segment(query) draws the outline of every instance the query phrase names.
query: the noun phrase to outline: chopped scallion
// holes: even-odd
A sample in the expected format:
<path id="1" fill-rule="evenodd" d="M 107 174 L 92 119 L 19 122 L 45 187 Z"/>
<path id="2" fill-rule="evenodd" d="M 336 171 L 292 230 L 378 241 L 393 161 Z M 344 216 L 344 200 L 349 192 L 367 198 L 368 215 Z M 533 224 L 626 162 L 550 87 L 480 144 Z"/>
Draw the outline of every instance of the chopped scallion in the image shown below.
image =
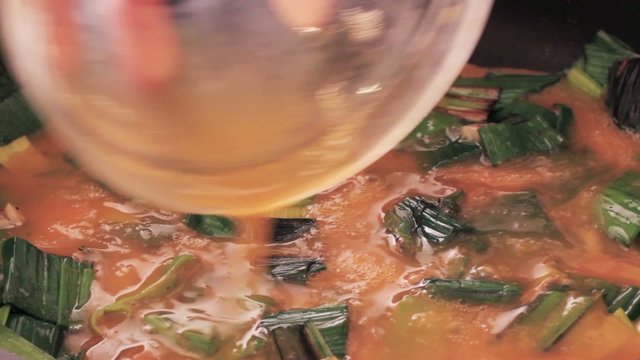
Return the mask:
<path id="1" fill-rule="evenodd" d="M 513 301 L 520 297 L 523 288 L 517 283 L 489 280 L 461 279 L 439 279 L 431 278 L 424 280 L 423 285 L 427 292 L 432 296 L 452 300 L 459 300 L 474 303 L 504 303 Z"/>

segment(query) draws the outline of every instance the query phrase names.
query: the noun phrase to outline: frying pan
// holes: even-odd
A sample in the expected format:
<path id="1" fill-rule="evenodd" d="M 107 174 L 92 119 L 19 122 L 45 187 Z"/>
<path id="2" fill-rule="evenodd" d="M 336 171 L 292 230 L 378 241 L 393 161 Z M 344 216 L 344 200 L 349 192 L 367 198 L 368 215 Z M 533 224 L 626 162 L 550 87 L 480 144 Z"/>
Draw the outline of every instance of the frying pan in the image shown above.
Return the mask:
<path id="1" fill-rule="evenodd" d="M 640 1 L 634 0 L 496 0 L 486 28 L 475 51 L 469 61 L 473 64 L 490 67 L 512 67 L 548 71 L 559 71 L 568 67 L 582 54 L 584 44 L 592 40 L 597 30 L 602 29 L 620 38 L 635 49 L 640 49 L 640 30 L 638 24 L 640 17 Z M 19 359 L 0 349 L 0 359 Z"/>
<path id="2" fill-rule="evenodd" d="M 477 47 L 470 60 L 473 64 L 490 67 L 511 67 L 547 71 L 559 71 L 568 67 L 583 54 L 583 45 L 592 40 L 597 30 L 602 29 L 619 38 L 635 49 L 640 49 L 640 30 L 638 26 L 640 18 L 640 1 L 634 0 L 496 0 L 486 28 Z"/>

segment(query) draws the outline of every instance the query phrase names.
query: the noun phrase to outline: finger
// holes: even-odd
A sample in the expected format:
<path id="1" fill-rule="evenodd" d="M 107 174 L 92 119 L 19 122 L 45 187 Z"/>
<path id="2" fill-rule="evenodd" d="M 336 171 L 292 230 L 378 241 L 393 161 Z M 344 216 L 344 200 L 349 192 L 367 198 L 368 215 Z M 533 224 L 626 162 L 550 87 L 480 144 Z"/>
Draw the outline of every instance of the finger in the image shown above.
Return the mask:
<path id="1" fill-rule="evenodd" d="M 269 0 L 272 9 L 284 24 L 294 28 L 318 26 L 323 25 L 329 21 L 334 11 L 335 5 L 335 0 Z"/>
<path id="2" fill-rule="evenodd" d="M 171 10 L 167 0 L 118 0 L 117 10 L 110 14 L 110 44 L 115 50 L 118 64 L 136 86 L 146 90 L 152 90 L 164 87 L 168 83 L 177 75 L 180 66 L 181 50 L 177 31 L 171 15 Z"/>
<path id="3" fill-rule="evenodd" d="M 44 0 L 42 3 L 42 9 L 49 22 L 46 34 L 48 35 L 49 51 L 48 55 L 55 72 L 64 76 L 68 76 L 78 67 L 80 53 L 79 46 L 78 28 L 73 18 L 73 0 Z"/>

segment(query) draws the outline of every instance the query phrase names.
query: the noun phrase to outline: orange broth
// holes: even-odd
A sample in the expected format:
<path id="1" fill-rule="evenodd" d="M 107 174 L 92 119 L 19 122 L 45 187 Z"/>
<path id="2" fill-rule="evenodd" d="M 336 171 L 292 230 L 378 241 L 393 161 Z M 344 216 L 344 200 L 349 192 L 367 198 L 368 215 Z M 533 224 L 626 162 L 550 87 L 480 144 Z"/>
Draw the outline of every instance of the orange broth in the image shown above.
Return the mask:
<path id="1" fill-rule="evenodd" d="M 140 305 L 130 319 L 116 318 L 105 321 L 105 338 L 97 337 L 87 328 L 69 335 L 65 344 L 72 350 L 88 347 L 87 359 L 181 359 L 198 358 L 162 337 L 146 331 L 141 316 L 158 310 L 196 329 L 213 327 L 231 341 L 216 353 L 219 359 L 232 359 L 234 344 L 246 341 L 262 312 L 253 304 L 240 299 L 249 294 L 264 294 L 276 299 L 282 309 L 312 307 L 343 302 L 349 303 L 350 318 L 348 350 L 350 359 L 384 360 L 413 359 L 640 359 L 640 333 L 609 314 L 600 300 L 547 352 L 536 350 L 526 337 L 496 336 L 492 331 L 500 315 L 531 300 L 539 284 L 535 278 L 542 265 L 569 272 L 603 278 L 619 284 L 640 286 L 640 253 L 637 247 L 625 249 L 600 230 L 594 209 L 598 190 L 628 169 L 640 170 L 640 137 L 619 131 L 609 119 L 603 104 L 573 90 L 562 81 L 529 99 L 547 107 L 559 102 L 572 107 L 576 118 L 569 141 L 574 157 L 558 155 L 531 157 L 494 168 L 475 162 L 457 163 L 426 172 L 419 169 L 412 154 L 392 151 L 369 168 L 314 198 L 308 215 L 317 219 L 317 229 L 310 235 L 291 244 L 265 246 L 261 241 L 270 228 L 261 220 L 237 220 L 242 225 L 238 242 L 216 242 L 183 226 L 181 214 L 156 210 L 114 194 L 68 165 L 38 178 L 0 169 L 1 198 L 19 206 L 28 223 L 7 233 L 22 237 L 45 251 L 95 261 L 96 276 L 89 303 L 74 316 L 85 321 L 93 311 L 138 288 L 166 261 L 179 253 L 193 253 L 198 259 L 198 266 L 171 296 Z M 393 252 L 381 221 L 383 207 L 409 193 L 441 196 L 463 189 L 462 210 L 478 208 L 497 191 L 536 190 L 544 208 L 566 240 L 559 241 L 538 236 L 511 238 L 507 235 L 492 236 L 486 253 L 472 255 L 469 274 L 522 282 L 526 291 L 518 304 L 476 305 L 438 300 L 419 293 L 402 296 L 426 277 L 448 277 L 447 261 L 466 252 L 457 246 L 426 250 L 410 261 Z M 328 269 L 312 278 L 306 286 L 286 284 L 268 277 L 263 269 L 250 267 L 250 261 L 273 250 L 323 256 Z M 55 145 L 44 135 L 32 137 L 33 144 L 51 158 L 59 156 Z M 201 295 L 185 302 L 180 294 L 196 289 Z M 468 66 L 466 74 L 480 75 L 484 70 Z"/>

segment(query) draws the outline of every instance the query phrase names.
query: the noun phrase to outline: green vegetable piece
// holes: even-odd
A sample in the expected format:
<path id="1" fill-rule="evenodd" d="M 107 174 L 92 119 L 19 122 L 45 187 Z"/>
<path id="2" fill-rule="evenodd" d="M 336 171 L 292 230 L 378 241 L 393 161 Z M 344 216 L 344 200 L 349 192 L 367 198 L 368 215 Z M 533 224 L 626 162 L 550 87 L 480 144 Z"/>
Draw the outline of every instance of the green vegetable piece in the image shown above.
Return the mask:
<path id="1" fill-rule="evenodd" d="M 442 140 L 443 144 L 438 147 L 432 148 L 428 150 L 418 151 L 418 160 L 421 166 L 427 170 L 439 165 L 441 165 L 452 162 L 480 156 L 481 150 L 478 144 L 470 142 L 463 141 L 459 139 L 451 140 L 447 138 Z"/>
<path id="2" fill-rule="evenodd" d="M 13 331 L 18 335 L 27 340 L 34 345 L 53 356 L 57 356 L 61 346 L 64 336 L 63 328 L 54 324 L 40 320 L 24 314 L 10 314 L 6 323 L 6 327 Z"/>
<path id="3" fill-rule="evenodd" d="M 156 280 L 120 298 L 115 302 L 109 305 L 104 306 L 93 313 L 90 318 L 90 324 L 93 330 L 99 334 L 103 334 L 99 323 L 104 315 L 112 313 L 122 313 L 130 317 L 136 303 L 143 301 L 149 301 L 165 297 L 176 289 L 184 280 L 181 276 L 185 269 L 196 263 L 196 259 L 193 255 L 187 254 L 181 254 L 171 259 L 171 261 L 162 267 L 161 276 Z"/>
<path id="4" fill-rule="evenodd" d="M 614 63 L 624 59 L 636 56 L 636 54 L 631 47 L 617 38 L 601 30 L 596 35 L 592 43 L 585 45 L 584 71 L 602 86 L 606 84 L 610 69 Z"/>
<path id="5" fill-rule="evenodd" d="M 93 277 L 92 265 L 84 262 L 77 262 L 70 258 L 44 253 L 23 239 L 15 237 L 5 241 L 2 245 L 2 270 L 5 280 L 5 287 L 2 297 L 5 303 L 11 304 L 32 315 L 63 326 L 69 326 L 71 312 L 83 306 L 90 296 L 90 288 Z"/>
<path id="6" fill-rule="evenodd" d="M 549 327 L 544 329 L 540 338 L 537 343 L 537 348 L 546 351 L 564 334 L 569 330 L 571 326 L 575 324 L 580 317 L 594 304 L 596 296 L 583 296 L 574 299 L 568 304 L 564 311 L 560 314 L 558 318 L 551 322 Z"/>
<path id="7" fill-rule="evenodd" d="M 480 128 L 478 132 L 481 139 L 481 145 L 492 164 L 496 166 L 514 158 L 527 155 L 527 151 L 521 143 L 519 137 L 513 131 L 512 126 L 505 124 L 490 124 Z"/>
<path id="8" fill-rule="evenodd" d="M 553 130 L 564 137 L 568 136 L 568 131 L 573 122 L 573 111 L 567 105 L 557 104 L 554 105 L 554 112 L 536 104 L 522 100 L 515 100 L 491 114 L 491 121 L 496 122 L 512 122 L 519 123 L 523 121 L 539 118 L 543 119 Z"/>
<path id="9" fill-rule="evenodd" d="M 569 137 L 569 131 L 574 122 L 574 114 L 571 108 L 563 104 L 554 104 L 554 111 L 556 115 L 555 123 L 549 123 L 554 130 L 565 138 Z"/>
<path id="10" fill-rule="evenodd" d="M 466 120 L 474 122 L 481 122 L 486 121 L 490 111 L 500 97 L 500 89 L 493 87 L 480 87 L 474 86 L 470 87 L 462 86 L 453 86 L 436 106 L 435 111 L 446 113 L 460 118 Z"/>
<path id="11" fill-rule="evenodd" d="M 493 165 L 496 166 L 514 158 L 529 155 L 554 152 L 565 142 L 564 138 L 559 134 L 540 116 L 537 116 L 532 119 L 520 122 L 513 125 L 503 124 L 489 124 L 479 129 L 480 141 L 482 147 Z"/>
<path id="12" fill-rule="evenodd" d="M 327 344 L 322 334 L 318 328 L 312 320 L 304 322 L 304 333 L 306 336 L 307 341 L 311 348 L 317 359 L 328 360 L 336 359 L 332 352 L 330 347 Z"/>
<path id="13" fill-rule="evenodd" d="M 590 277 L 576 276 L 575 274 L 572 278 L 576 284 L 577 290 L 592 292 L 595 290 L 602 292 L 602 298 L 604 302 L 607 306 L 610 306 L 620 293 L 621 289 L 618 285 L 614 284 L 602 279 Z"/>
<path id="14" fill-rule="evenodd" d="M 428 170 L 435 166 L 454 161 L 466 159 L 480 154 L 480 149 L 478 144 L 464 140 L 458 136 L 450 135 L 449 129 L 453 129 L 462 125 L 462 120 L 452 115 L 437 111 L 433 111 L 401 142 L 400 148 L 417 152 L 418 161 L 421 166 Z"/>
<path id="15" fill-rule="evenodd" d="M 634 299 L 639 292 L 637 287 L 631 286 L 621 291 L 616 298 L 612 301 L 608 307 L 609 314 L 615 312 L 618 308 L 622 308 L 626 314 L 627 309 L 631 306 Z"/>
<path id="16" fill-rule="evenodd" d="M 482 100 L 495 101 L 500 98 L 500 88 L 494 87 L 468 86 L 451 86 L 447 93 L 445 93 L 449 96 L 456 97 L 463 99 L 480 102 Z M 481 108 L 485 108 L 487 106 L 477 105 Z"/>
<path id="17" fill-rule="evenodd" d="M 600 98 L 604 91 L 602 86 L 594 79 L 590 75 L 580 68 L 573 66 L 567 73 L 567 78 L 568 84 L 574 88 L 583 92 L 592 97 L 596 98 Z"/>
<path id="18" fill-rule="evenodd" d="M 552 291 L 539 295 L 537 298 L 518 319 L 519 324 L 527 326 L 535 326 L 543 323 L 548 317 L 555 310 L 560 306 L 565 304 L 567 297 L 565 293 L 557 291 Z"/>
<path id="19" fill-rule="evenodd" d="M 180 331 L 177 324 L 167 318 L 157 315 L 145 315 L 143 319 L 144 323 L 150 327 L 152 331 L 166 337 L 184 349 L 196 353 L 207 356 L 213 356 L 219 348 L 218 342 L 215 336 L 203 334 L 197 331 L 189 330 Z"/>
<path id="20" fill-rule="evenodd" d="M 434 145 L 438 145 L 439 141 L 445 134 L 446 129 L 452 126 L 459 125 L 461 124 L 461 120 L 454 116 L 441 112 L 433 111 L 426 116 L 418 125 L 401 143 L 401 147 L 406 148 L 413 144 L 417 143 L 420 147 L 428 149 Z"/>
<path id="21" fill-rule="evenodd" d="M 518 283 L 487 280 L 461 279 L 445 279 L 431 278 L 423 280 L 423 286 L 431 296 L 452 300 L 459 300 L 474 303 L 507 303 L 515 300 L 521 296 L 522 288 Z"/>
<path id="22" fill-rule="evenodd" d="M 620 128 L 636 132 L 640 132 L 640 113 L 638 109 L 640 106 L 640 81 L 639 77 L 640 73 L 640 57 L 635 57 L 615 64 L 610 75 L 607 89 L 606 104 L 611 110 L 613 118 L 613 122 Z"/>
<path id="23" fill-rule="evenodd" d="M 501 74 L 490 72 L 482 78 L 459 78 L 454 82 L 454 86 L 470 86 L 495 87 L 501 89 L 500 99 L 496 105 L 498 108 L 504 106 L 526 94 L 538 92 L 546 87 L 555 83 L 562 78 L 560 74 L 529 75 L 515 74 Z"/>
<path id="24" fill-rule="evenodd" d="M 0 307 L 0 326 L 6 326 L 7 321 L 9 317 L 9 315 L 11 311 L 11 306 L 9 305 L 5 305 Z"/>
<path id="25" fill-rule="evenodd" d="M 539 116 L 546 121 L 549 125 L 553 126 L 557 121 L 557 117 L 555 113 L 541 106 L 527 101 L 517 99 L 492 113 L 491 118 L 492 122 L 501 122 L 511 117 L 517 116 L 523 120 L 529 120 Z"/>
<path id="26" fill-rule="evenodd" d="M 634 296 L 629 303 L 624 309 L 625 313 L 630 320 L 633 321 L 637 320 L 640 315 L 640 291 L 636 290 L 636 292 Z"/>
<path id="27" fill-rule="evenodd" d="M 544 210 L 538 199 L 537 195 L 532 191 L 522 191 L 511 193 L 502 193 L 491 200 L 486 206 L 467 215 L 469 218 L 469 223 L 477 232 L 490 233 L 500 232 L 542 234 L 549 236 L 554 236 L 559 234 L 553 223 Z"/>
<path id="28" fill-rule="evenodd" d="M 322 335 L 327 345 L 335 356 L 340 359 L 344 358 L 347 352 L 348 322 L 348 309 L 346 305 L 335 305 L 337 306 L 295 310 L 289 310 L 280 312 L 265 316 L 258 326 L 271 332 L 276 329 L 303 325 L 308 321 L 313 321 L 319 331 Z M 299 327 L 297 331 L 302 331 Z"/>
<path id="29" fill-rule="evenodd" d="M 414 256 L 417 252 L 421 251 L 426 242 L 437 245 L 443 244 L 449 242 L 460 232 L 469 231 L 468 227 L 449 215 L 439 206 L 437 201 L 429 201 L 422 197 L 418 196 L 412 196 L 404 199 L 398 203 L 384 215 L 384 224 L 388 231 L 394 234 L 398 242 L 401 252 L 407 256 Z"/>
<path id="30" fill-rule="evenodd" d="M 205 236 L 218 237 L 230 237 L 234 236 L 235 230 L 235 225 L 231 219 L 222 216 L 214 215 L 207 215 L 189 214 L 184 218 L 184 223 L 190 228 Z"/>
<path id="31" fill-rule="evenodd" d="M 55 360 L 54 358 L 25 339 L 21 337 L 11 330 L 4 326 L 0 326 L 0 349 L 2 349 L 25 359 L 34 360 Z"/>
<path id="32" fill-rule="evenodd" d="M 253 264 L 260 267 L 267 267 L 274 278 L 288 282 L 302 285 L 306 284 L 310 276 L 320 272 L 326 270 L 326 266 L 321 258 L 300 258 L 293 256 L 273 256 L 265 260 L 256 262 Z"/>
<path id="33" fill-rule="evenodd" d="M 601 225 L 604 231 L 611 237 L 627 247 L 637 238 L 640 233 L 640 174 L 630 171 L 616 180 L 603 190 L 600 196 L 600 200 L 597 208 L 600 215 Z"/>
<path id="34" fill-rule="evenodd" d="M 294 241 L 302 237 L 314 228 L 316 223 L 315 219 L 305 218 L 274 218 L 274 228 L 273 243 L 284 243 Z"/>

